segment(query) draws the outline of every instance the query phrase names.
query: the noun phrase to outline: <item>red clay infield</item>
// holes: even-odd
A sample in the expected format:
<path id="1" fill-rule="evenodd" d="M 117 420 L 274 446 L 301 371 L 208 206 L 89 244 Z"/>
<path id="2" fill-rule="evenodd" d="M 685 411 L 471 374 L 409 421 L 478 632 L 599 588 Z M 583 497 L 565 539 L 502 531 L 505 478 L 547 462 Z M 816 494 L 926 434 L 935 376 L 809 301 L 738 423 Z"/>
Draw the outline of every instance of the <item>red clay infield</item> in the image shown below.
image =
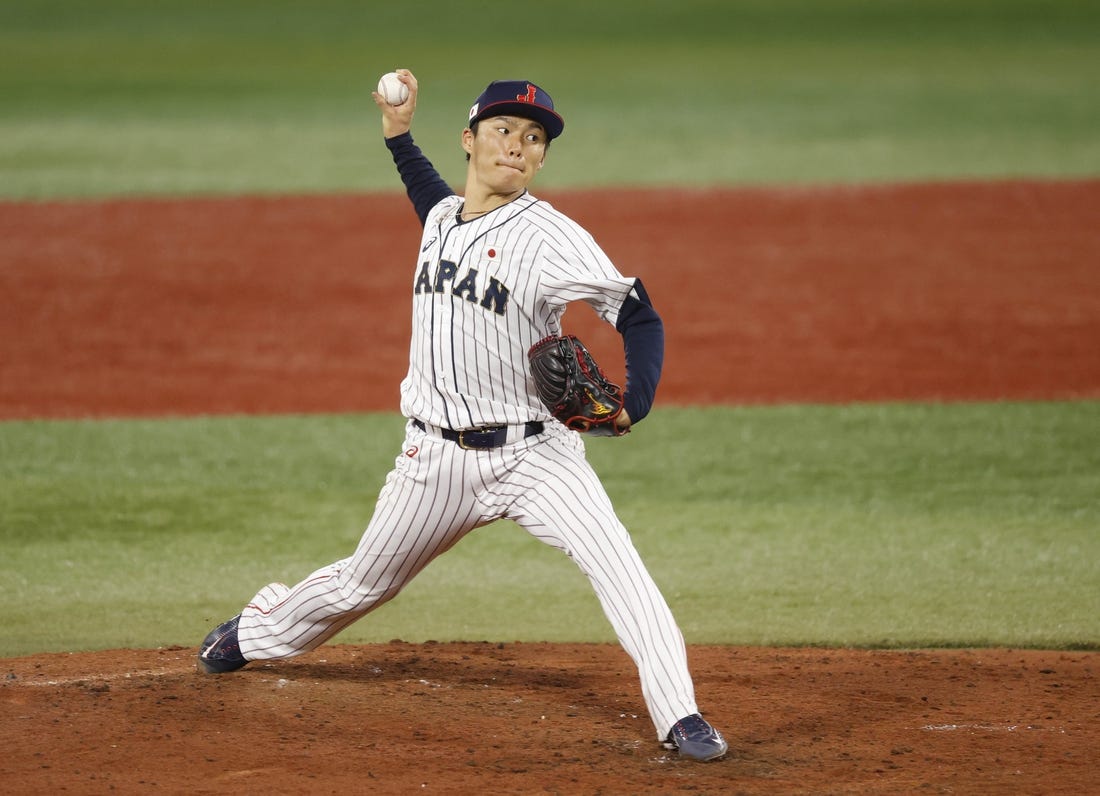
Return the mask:
<path id="1" fill-rule="evenodd" d="M 601 645 L 395 644 L 325 647 L 299 659 L 214 678 L 196 675 L 190 648 L 44 655 L 4 661 L 0 698 L 1 774 L 6 792 L 553 793 L 1079 793 L 1100 791 L 1097 653 L 996 650 L 888 652 L 691 646 L 699 703 L 731 741 L 727 760 L 705 765 L 681 761 L 655 744 L 632 666 L 619 647 Z M 667 324 L 668 352 L 660 404 L 910 400 L 1097 399 L 1100 393 L 1100 237 L 1096 232 L 1100 180 L 831 188 L 546 194 L 589 228 L 625 273 L 642 277 Z M 0 415 L 1 419 L 394 410 L 407 356 L 411 271 L 419 231 L 402 196 L 369 196 L 0 204 Z M 590 342 L 605 363 L 619 353 L 615 336 L 583 308 L 567 314 L 567 326 Z"/>

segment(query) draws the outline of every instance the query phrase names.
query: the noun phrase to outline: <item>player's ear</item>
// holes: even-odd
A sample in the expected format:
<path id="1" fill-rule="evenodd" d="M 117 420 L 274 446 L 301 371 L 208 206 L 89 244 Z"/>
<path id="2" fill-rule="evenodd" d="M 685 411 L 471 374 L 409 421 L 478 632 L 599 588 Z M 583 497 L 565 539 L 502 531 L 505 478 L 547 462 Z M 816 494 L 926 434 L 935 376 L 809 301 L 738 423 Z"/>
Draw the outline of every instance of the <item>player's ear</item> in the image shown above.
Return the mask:
<path id="1" fill-rule="evenodd" d="M 463 129 L 462 138 L 462 146 L 467 155 L 472 154 L 473 149 L 474 133 L 470 128 Z"/>

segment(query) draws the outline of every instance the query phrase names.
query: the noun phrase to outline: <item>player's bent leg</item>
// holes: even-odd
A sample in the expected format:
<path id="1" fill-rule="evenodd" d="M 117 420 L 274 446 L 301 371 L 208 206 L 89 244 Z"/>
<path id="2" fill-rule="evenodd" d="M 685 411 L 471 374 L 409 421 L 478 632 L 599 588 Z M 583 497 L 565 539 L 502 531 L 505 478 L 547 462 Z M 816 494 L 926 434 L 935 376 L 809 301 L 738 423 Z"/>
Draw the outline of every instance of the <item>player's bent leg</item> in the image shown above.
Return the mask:
<path id="1" fill-rule="evenodd" d="M 397 595 L 424 567 L 482 521 L 479 507 L 465 497 L 459 502 L 438 499 L 438 493 L 465 496 L 469 491 L 449 483 L 450 473 L 444 473 L 457 447 L 441 440 L 436 445 L 417 438 L 415 446 L 407 439 L 404 451 L 417 447 L 418 457 L 399 456 L 379 496 L 376 510 L 353 556 L 321 568 L 289 589 L 278 584 L 264 587 L 242 611 L 235 629 L 235 642 L 244 661 L 288 658 L 310 651 Z"/>
<path id="2" fill-rule="evenodd" d="M 374 557 L 364 574 L 371 577 L 371 585 L 367 586 L 352 564 L 353 558 L 341 560 L 318 570 L 290 589 L 286 597 L 275 605 L 266 608 L 258 595 L 242 611 L 238 629 L 239 644 L 243 655 L 249 660 L 268 660 L 292 657 L 315 649 L 345 628 L 394 597 L 416 572 L 409 572 L 405 578 L 401 576 L 400 559 Z"/>
<path id="3" fill-rule="evenodd" d="M 618 519 L 600 481 L 583 456 L 582 444 L 567 438 L 544 442 L 535 456 L 546 460 L 531 462 L 538 469 L 553 468 L 555 477 L 544 481 L 544 487 L 531 490 L 515 504 L 513 518 L 536 538 L 567 553 L 587 576 L 620 642 L 638 667 L 644 697 L 660 741 L 665 741 L 674 725 L 682 718 L 698 713 L 683 637 L 665 600 L 637 552 L 624 526 Z"/>

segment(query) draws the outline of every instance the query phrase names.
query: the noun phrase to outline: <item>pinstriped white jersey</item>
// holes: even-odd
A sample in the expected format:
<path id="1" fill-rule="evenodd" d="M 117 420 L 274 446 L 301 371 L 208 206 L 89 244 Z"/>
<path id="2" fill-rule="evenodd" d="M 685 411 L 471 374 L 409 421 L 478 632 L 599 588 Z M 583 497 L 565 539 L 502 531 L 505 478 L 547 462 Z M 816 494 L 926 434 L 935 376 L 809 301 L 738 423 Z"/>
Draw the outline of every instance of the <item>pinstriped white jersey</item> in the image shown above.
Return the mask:
<path id="1" fill-rule="evenodd" d="M 413 305 L 409 371 L 401 386 L 401 410 L 407 416 L 438 426 L 460 429 L 552 419 L 535 392 L 529 373 L 527 350 L 546 335 L 561 333 L 560 321 L 568 303 L 579 300 L 588 302 L 601 318 L 613 325 L 635 279 L 623 277 L 588 232 L 547 203 L 527 194 L 474 220 L 458 223 L 457 214 L 464 200 L 456 194 L 441 201 L 428 213 L 413 281 Z"/>

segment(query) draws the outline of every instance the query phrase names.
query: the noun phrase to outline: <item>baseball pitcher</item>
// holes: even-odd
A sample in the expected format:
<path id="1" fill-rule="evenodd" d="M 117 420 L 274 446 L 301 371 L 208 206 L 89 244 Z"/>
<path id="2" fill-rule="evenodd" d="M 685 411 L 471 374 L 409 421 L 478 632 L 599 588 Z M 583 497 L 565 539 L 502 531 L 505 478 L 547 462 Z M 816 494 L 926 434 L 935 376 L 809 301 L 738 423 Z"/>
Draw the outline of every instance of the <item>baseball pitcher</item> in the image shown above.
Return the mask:
<path id="1" fill-rule="evenodd" d="M 693 760 L 714 760 L 726 754 L 727 742 L 698 712 L 682 634 L 585 455 L 583 434 L 622 435 L 647 416 L 653 401 L 663 362 L 663 325 L 639 279 L 623 277 L 587 231 L 528 190 L 565 125 L 550 96 L 536 84 L 524 80 L 491 82 L 470 108 L 460 142 L 468 161 L 464 194 L 455 195 L 414 142 L 410 131 L 418 94 L 418 82 L 409 70 L 396 70 L 372 97 L 381 112 L 384 138 L 424 231 L 408 279 L 412 319 L 408 372 L 400 387 L 400 408 L 407 420 L 406 438 L 379 495 L 375 512 L 352 556 L 319 569 L 291 588 L 277 582 L 261 589 L 237 616 L 214 629 L 199 647 L 198 667 L 209 673 L 233 672 L 251 661 L 287 658 L 309 651 L 398 594 L 424 567 L 475 529 L 505 517 L 570 557 L 589 579 L 620 642 L 638 667 L 642 691 L 659 742 Z M 580 340 L 562 334 L 562 315 L 572 301 L 585 301 L 622 335 L 627 366 L 625 390 L 609 382 Z"/>

